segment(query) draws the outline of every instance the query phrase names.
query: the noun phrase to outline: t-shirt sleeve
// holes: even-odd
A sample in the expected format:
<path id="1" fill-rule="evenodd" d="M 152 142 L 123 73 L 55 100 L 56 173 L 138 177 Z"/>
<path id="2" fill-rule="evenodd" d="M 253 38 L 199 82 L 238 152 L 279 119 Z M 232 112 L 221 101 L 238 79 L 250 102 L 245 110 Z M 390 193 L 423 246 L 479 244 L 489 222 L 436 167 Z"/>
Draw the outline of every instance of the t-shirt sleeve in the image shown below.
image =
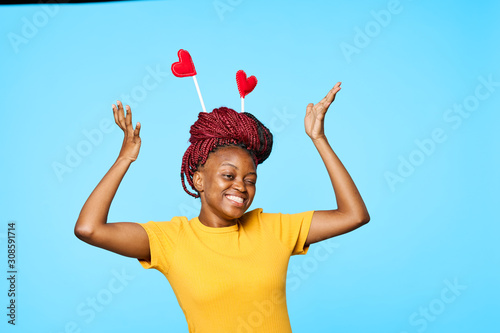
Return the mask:
<path id="1" fill-rule="evenodd" d="M 275 214 L 264 213 L 265 219 L 270 218 L 272 221 L 273 230 L 274 232 L 285 247 L 290 251 L 291 255 L 307 254 L 309 247 L 304 245 L 307 238 L 310 228 L 314 211 L 307 211 L 302 213 L 292 214 L 283 214 L 279 213 Z"/>
<path id="2" fill-rule="evenodd" d="M 176 221 L 160 222 L 150 221 L 146 223 L 139 223 L 146 231 L 148 235 L 150 248 L 151 260 L 137 259 L 144 269 L 154 268 L 167 275 L 171 261 L 175 251 L 175 246 L 179 232 L 179 223 Z"/>

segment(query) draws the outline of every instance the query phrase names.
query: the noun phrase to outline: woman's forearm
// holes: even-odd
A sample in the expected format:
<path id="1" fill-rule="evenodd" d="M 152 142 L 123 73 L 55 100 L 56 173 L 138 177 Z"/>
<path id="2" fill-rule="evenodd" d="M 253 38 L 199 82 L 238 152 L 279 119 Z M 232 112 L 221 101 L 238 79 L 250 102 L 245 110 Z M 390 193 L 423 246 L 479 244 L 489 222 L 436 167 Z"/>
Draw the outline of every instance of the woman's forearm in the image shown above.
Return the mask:
<path id="1" fill-rule="evenodd" d="M 88 237 L 98 227 L 105 224 L 107 221 L 107 217 L 111 203 L 122 180 L 129 167 L 132 162 L 130 159 L 119 157 L 112 166 L 93 191 L 85 203 L 81 211 L 75 226 L 75 234 L 80 237 Z"/>
<path id="2" fill-rule="evenodd" d="M 337 211 L 354 216 L 363 221 L 369 221 L 369 214 L 362 198 L 355 184 L 344 166 L 331 147 L 325 135 L 320 138 L 313 140 L 313 142 L 321 157 L 324 163 L 330 178 L 335 195 L 337 204 Z"/>

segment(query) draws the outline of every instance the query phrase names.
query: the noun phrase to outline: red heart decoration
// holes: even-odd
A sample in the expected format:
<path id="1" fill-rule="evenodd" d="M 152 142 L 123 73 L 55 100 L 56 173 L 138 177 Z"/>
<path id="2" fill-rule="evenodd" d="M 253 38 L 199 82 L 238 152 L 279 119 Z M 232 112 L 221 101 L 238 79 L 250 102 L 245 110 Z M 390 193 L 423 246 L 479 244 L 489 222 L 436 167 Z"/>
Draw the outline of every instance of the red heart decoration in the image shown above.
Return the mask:
<path id="1" fill-rule="evenodd" d="M 197 74 L 195 68 L 194 64 L 190 55 L 188 51 L 181 49 L 178 52 L 178 54 L 179 62 L 176 62 L 172 64 L 171 69 L 173 74 L 177 77 L 182 77 L 193 76 Z"/>
<path id="2" fill-rule="evenodd" d="M 240 97 L 243 98 L 251 92 L 252 92 L 256 85 L 257 84 L 257 80 L 255 76 L 251 76 L 247 78 L 247 77 L 246 73 L 242 70 L 238 70 L 236 74 L 236 80 Z"/>

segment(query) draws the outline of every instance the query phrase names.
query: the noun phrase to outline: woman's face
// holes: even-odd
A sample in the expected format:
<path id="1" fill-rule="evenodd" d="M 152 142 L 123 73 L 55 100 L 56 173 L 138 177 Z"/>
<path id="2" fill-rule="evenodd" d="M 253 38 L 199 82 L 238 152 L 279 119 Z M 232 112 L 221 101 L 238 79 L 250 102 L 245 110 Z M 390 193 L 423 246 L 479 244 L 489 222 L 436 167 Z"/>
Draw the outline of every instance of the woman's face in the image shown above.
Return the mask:
<path id="1" fill-rule="evenodd" d="M 202 205 L 200 215 L 200 219 L 215 221 L 220 222 L 217 224 L 227 224 L 222 221 L 233 221 L 243 215 L 251 205 L 256 191 L 256 182 L 257 178 L 256 167 L 253 160 L 248 151 L 240 147 L 231 146 L 218 149 L 210 154 L 204 166 L 196 171 L 193 179 L 194 183 L 200 194 Z"/>

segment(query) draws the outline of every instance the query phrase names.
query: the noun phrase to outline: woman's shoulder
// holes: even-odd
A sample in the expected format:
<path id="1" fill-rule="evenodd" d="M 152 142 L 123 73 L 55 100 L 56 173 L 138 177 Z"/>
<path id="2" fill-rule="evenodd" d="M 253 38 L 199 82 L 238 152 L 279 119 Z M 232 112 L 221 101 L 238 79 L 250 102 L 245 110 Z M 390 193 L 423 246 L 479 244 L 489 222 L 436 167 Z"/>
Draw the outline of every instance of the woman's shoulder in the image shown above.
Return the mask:
<path id="1" fill-rule="evenodd" d="M 263 209 L 261 208 L 256 208 L 250 211 L 248 211 L 242 216 L 246 217 L 247 216 L 251 216 L 261 214 L 263 213 Z"/>
<path id="2" fill-rule="evenodd" d="M 145 223 L 139 223 L 142 225 L 146 227 L 146 228 L 163 229 L 161 230 L 170 229 L 178 229 L 189 222 L 187 217 L 185 216 L 175 216 L 168 220 L 151 220 Z"/>
<path id="3" fill-rule="evenodd" d="M 263 208 L 256 208 L 252 210 L 245 213 L 242 218 L 247 220 L 254 219 L 264 220 L 269 219 L 274 219 L 278 218 L 284 214 L 280 213 L 264 212 Z"/>
<path id="4" fill-rule="evenodd" d="M 252 210 L 245 213 L 243 216 L 254 216 L 256 215 L 273 217 L 274 216 L 290 215 L 303 214 L 311 212 L 312 211 L 306 211 L 297 213 L 293 213 L 273 212 L 264 212 L 263 208 L 256 208 Z"/>

